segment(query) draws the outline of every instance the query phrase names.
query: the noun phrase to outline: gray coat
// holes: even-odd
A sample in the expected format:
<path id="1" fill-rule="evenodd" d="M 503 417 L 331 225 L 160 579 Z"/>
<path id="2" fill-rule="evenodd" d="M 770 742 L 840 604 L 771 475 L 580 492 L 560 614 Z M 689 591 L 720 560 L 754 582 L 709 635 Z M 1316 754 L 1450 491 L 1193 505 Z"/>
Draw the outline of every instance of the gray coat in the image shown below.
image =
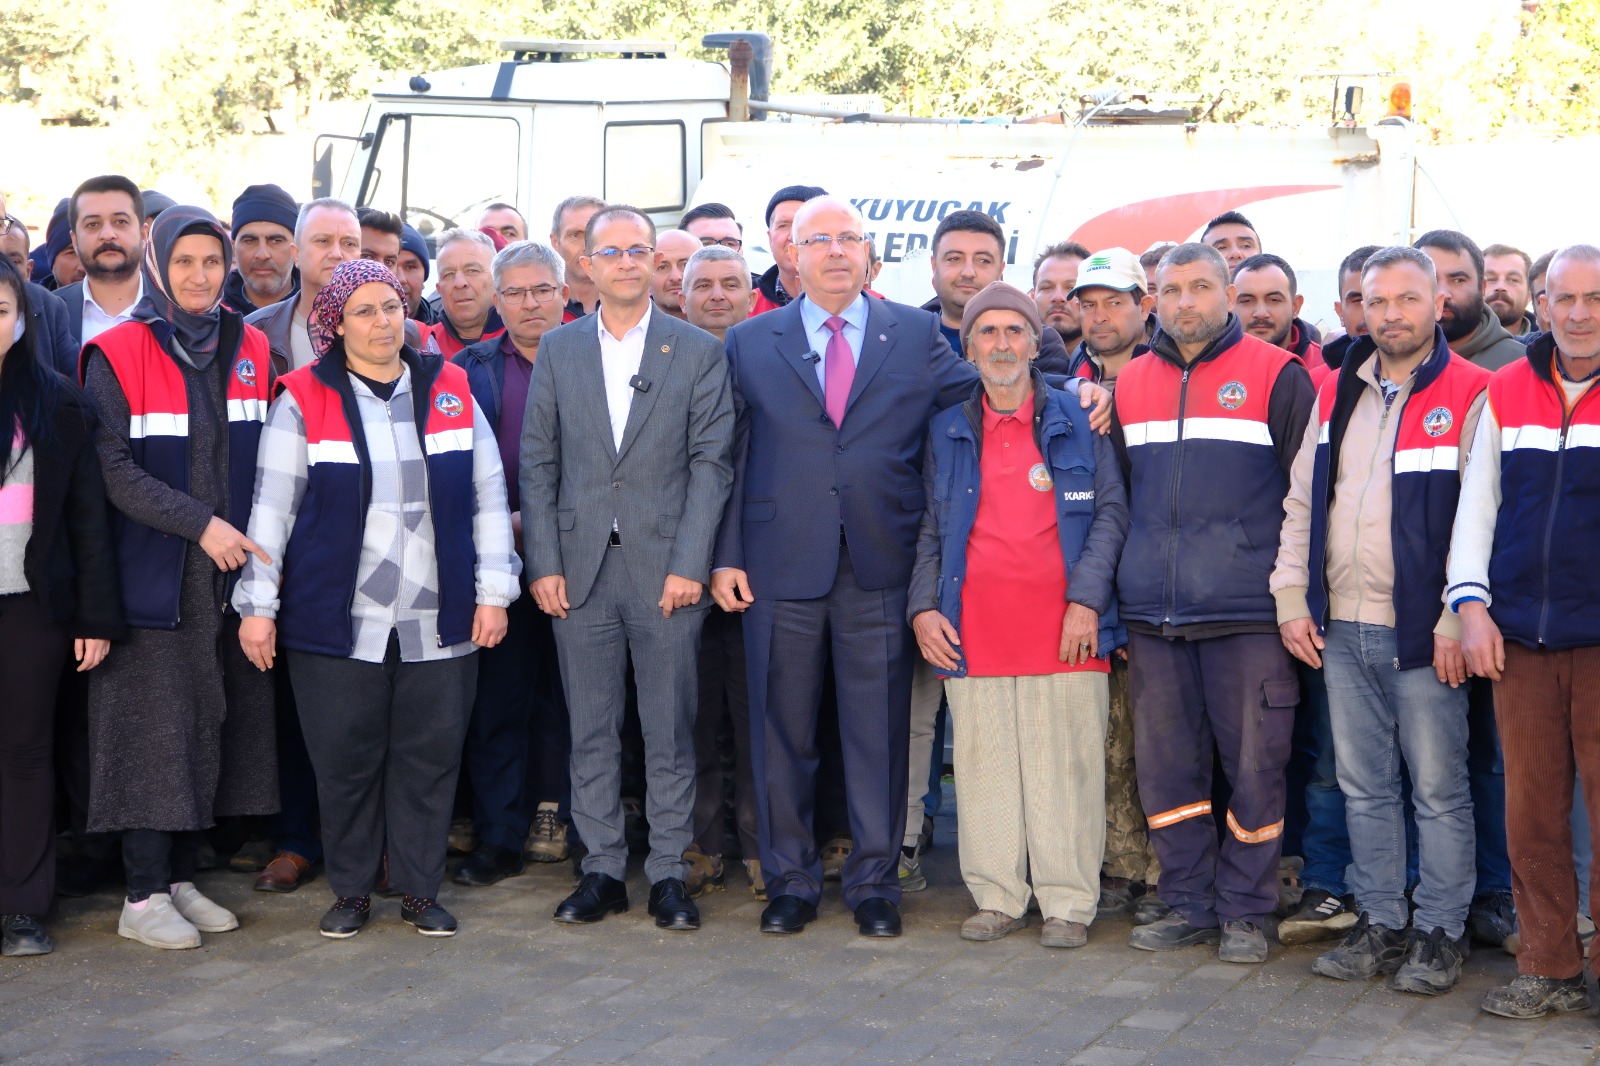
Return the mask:
<path id="1" fill-rule="evenodd" d="M 543 338 L 534 367 L 521 444 L 521 501 L 526 554 L 525 585 L 549 575 L 564 575 L 570 604 L 577 608 L 588 596 L 608 547 L 614 518 L 637 595 L 656 603 L 669 573 L 707 584 L 716 529 L 732 485 L 733 407 L 725 348 L 713 335 L 656 310 L 650 315 L 638 377 L 649 387 L 634 390 L 620 450 L 614 443 L 603 375 L 597 317 L 587 317 L 554 329 Z"/>

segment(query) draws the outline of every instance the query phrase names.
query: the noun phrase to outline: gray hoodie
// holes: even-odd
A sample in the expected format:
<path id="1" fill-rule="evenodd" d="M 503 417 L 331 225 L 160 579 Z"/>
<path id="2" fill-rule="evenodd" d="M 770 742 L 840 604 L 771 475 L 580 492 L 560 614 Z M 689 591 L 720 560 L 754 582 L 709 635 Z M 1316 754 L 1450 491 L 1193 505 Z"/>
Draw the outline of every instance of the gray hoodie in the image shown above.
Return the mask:
<path id="1" fill-rule="evenodd" d="M 1506 330 L 1492 310 L 1484 304 L 1479 326 L 1471 335 L 1451 344 L 1452 349 L 1458 354 L 1478 365 L 1492 371 L 1523 358 L 1527 349 Z"/>

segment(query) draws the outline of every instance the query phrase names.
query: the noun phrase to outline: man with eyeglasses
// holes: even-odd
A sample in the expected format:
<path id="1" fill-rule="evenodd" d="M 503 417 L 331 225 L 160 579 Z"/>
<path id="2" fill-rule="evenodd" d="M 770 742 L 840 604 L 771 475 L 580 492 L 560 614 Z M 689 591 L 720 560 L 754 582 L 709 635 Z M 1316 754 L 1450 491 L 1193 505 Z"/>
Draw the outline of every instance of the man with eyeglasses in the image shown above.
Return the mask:
<path id="1" fill-rule="evenodd" d="M 679 320 L 686 320 L 683 297 L 684 276 L 689 258 L 702 247 L 698 240 L 683 230 L 669 230 L 659 234 L 656 241 L 655 263 L 651 281 L 652 298 L 656 308 Z"/>
<path id="2" fill-rule="evenodd" d="M 567 830 L 559 809 L 567 791 L 568 725 L 550 616 L 541 612 L 526 589 L 509 608 L 507 635 L 501 644 L 480 654 L 477 691 L 462 759 L 472 784 L 472 811 L 478 845 L 457 868 L 453 880 L 468 886 L 486 886 L 523 872 L 524 861 L 559 862 L 568 858 Z M 567 291 L 561 254 L 542 242 L 518 241 L 498 252 L 491 265 L 495 307 L 507 327 L 503 335 L 471 344 L 451 360 L 466 369 L 477 408 L 496 435 L 505 472 L 513 529 L 520 546 L 522 529 L 519 490 L 520 445 L 532 373 L 543 337 L 562 323 Z"/>
<path id="3" fill-rule="evenodd" d="M 697 239 L 702 246 L 718 245 L 737 253 L 742 251 L 742 226 L 737 220 L 732 209 L 721 203 L 709 202 L 693 207 L 681 217 L 679 228 Z"/>
<path id="4" fill-rule="evenodd" d="M 651 884 L 647 911 L 662 930 L 697 930 L 701 917 L 684 884 L 695 794 L 693 731 L 698 691 L 696 652 L 706 611 L 713 540 L 732 482 L 733 409 L 724 346 L 704 331 L 656 312 L 649 297 L 656 236 L 650 219 L 635 208 L 612 204 L 595 212 L 586 229 L 583 265 L 601 297 L 596 315 L 555 328 L 543 339 L 533 372 L 520 456 L 520 499 L 529 580 L 534 601 L 553 622 L 571 725 L 571 807 L 574 823 L 588 849 L 578 887 L 554 912 L 557 922 L 592 923 L 629 907 L 624 880 L 628 855 L 621 791 L 621 739 L 628 660 L 639 678 L 637 702 L 645 755 L 650 850 L 644 867 Z"/>
<path id="5" fill-rule="evenodd" d="M 958 358 L 940 333 L 937 315 L 863 294 L 869 261 L 862 216 L 848 201 L 824 195 L 803 202 L 793 218 L 789 262 L 803 296 L 786 307 L 731 328 L 726 343 L 737 411 L 735 485 L 718 534 L 712 595 L 723 609 L 743 613 L 762 867 L 770 902 L 760 919 L 763 932 L 794 934 L 816 919 L 823 874 L 813 821 L 818 718 L 827 652 L 832 651 L 853 849 L 841 872 L 844 898 L 865 936 L 899 936 L 900 860 L 906 812 L 913 640 L 904 618 L 924 501 L 922 455 L 932 414 L 968 398 L 981 379 L 976 368 Z M 1080 403 L 1103 397 L 1103 390 L 1083 382 Z"/>

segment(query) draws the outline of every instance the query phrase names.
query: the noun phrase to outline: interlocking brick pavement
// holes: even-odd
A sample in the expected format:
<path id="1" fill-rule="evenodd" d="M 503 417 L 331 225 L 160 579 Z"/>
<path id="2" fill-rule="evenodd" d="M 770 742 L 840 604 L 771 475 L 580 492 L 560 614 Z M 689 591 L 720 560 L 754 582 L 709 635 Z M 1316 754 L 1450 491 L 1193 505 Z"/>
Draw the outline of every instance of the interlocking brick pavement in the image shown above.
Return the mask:
<path id="1" fill-rule="evenodd" d="M 833 1064 L 968 1063 L 1189 1066 L 1377 1063 L 1383 1066 L 1575 1066 L 1596 1062 L 1600 1025 L 1592 1014 L 1516 1023 L 1480 1013 L 1483 992 L 1514 975 L 1514 960 L 1495 949 L 1476 952 L 1458 989 L 1438 999 L 1403 995 L 1378 982 L 1350 985 L 1311 976 L 1308 966 L 1318 947 L 1280 948 L 1262 966 L 1228 966 L 1203 946 L 1159 956 L 1126 948 L 1126 920 L 1094 926 L 1086 949 L 1049 951 L 1037 945 L 1038 922 L 998 943 L 960 941 L 956 929 L 972 908 L 956 868 L 953 815 L 939 818 L 938 847 L 924 858 L 931 888 L 905 898 L 905 936 L 894 940 L 861 938 L 831 885 L 818 923 L 795 937 L 762 936 L 741 868 L 732 863 L 727 890 L 701 900 L 705 926 L 699 933 L 663 934 L 645 914 L 646 883 L 634 873 L 631 911 L 588 928 L 556 925 L 549 915 L 573 884 L 570 865 L 544 866 L 485 890 L 448 885 L 441 900 L 461 919 L 461 934 L 449 941 L 421 938 L 398 920 L 398 900 L 375 901 L 375 917 L 356 939 L 337 943 L 318 936 L 316 922 L 332 899 L 321 878 L 289 896 L 253 893 L 250 877 L 220 871 L 201 875 L 202 889 L 241 916 L 239 931 L 207 936 L 199 951 L 161 952 L 117 937 L 115 894 L 67 902 L 50 926 L 58 951 L 44 958 L 0 960 L 0 1063 L 140 1065 L 162 1063 L 344 1064 L 459 1063 Z"/>

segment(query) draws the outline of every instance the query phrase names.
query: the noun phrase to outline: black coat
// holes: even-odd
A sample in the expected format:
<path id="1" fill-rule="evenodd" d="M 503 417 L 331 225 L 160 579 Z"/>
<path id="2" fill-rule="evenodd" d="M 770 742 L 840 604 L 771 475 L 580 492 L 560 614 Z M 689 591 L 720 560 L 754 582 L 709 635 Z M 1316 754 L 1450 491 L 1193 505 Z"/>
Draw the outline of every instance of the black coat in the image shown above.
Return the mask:
<path id="1" fill-rule="evenodd" d="M 108 510 L 98 456 L 91 437 L 96 418 L 87 400 L 76 389 L 64 390 L 54 418 L 54 437 L 34 452 L 33 528 L 24 555 L 24 574 L 30 589 L 37 595 L 49 617 L 76 638 L 119 639 L 126 636 L 114 548 L 109 529 Z"/>

